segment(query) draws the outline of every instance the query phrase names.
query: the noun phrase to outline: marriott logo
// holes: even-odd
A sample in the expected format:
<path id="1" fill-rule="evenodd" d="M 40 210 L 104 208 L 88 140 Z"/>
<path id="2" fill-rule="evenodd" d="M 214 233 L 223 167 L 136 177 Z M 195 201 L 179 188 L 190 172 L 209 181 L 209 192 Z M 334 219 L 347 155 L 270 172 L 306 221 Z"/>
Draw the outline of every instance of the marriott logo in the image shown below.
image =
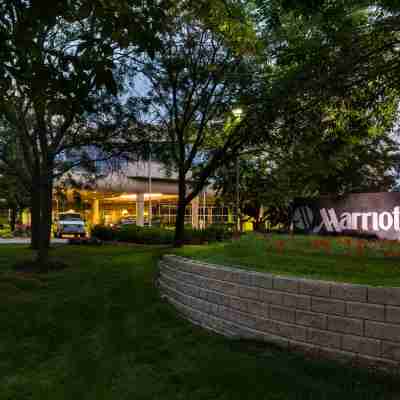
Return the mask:
<path id="1" fill-rule="evenodd" d="M 344 212 L 339 215 L 338 216 L 333 208 L 328 209 L 324 208 L 320 209 L 320 213 L 322 220 L 321 224 L 313 229 L 315 233 L 320 232 L 323 227 L 329 232 L 340 232 L 344 230 L 385 231 L 395 230 L 396 231 L 400 231 L 400 207 L 394 207 L 393 211 L 375 212 L 368 212 L 364 213 L 358 212 Z"/>

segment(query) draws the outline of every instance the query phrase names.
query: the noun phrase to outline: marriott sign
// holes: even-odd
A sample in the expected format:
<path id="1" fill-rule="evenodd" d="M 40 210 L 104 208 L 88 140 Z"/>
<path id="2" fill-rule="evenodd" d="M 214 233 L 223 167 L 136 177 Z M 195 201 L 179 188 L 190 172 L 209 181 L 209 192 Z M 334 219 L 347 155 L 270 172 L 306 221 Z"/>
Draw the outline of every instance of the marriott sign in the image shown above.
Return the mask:
<path id="1" fill-rule="evenodd" d="M 323 227 L 329 232 L 340 232 L 344 230 L 354 230 L 369 231 L 372 226 L 372 230 L 377 232 L 381 230 L 384 231 L 389 231 L 393 229 L 398 232 L 400 232 L 400 207 L 396 206 L 391 212 L 387 211 L 379 212 L 345 212 L 338 216 L 333 208 L 328 209 L 322 208 L 320 212 L 322 220 L 321 224 L 312 230 L 316 233 L 320 232 Z"/>
<path id="2" fill-rule="evenodd" d="M 301 231 L 311 233 L 321 234 L 338 233 L 352 231 L 364 232 L 374 234 L 381 238 L 390 239 L 400 239 L 400 193 L 395 192 L 391 193 L 369 193 L 351 194 L 344 196 L 324 196 L 317 199 L 296 199 L 293 205 L 292 216 L 292 221 L 295 231 Z"/>

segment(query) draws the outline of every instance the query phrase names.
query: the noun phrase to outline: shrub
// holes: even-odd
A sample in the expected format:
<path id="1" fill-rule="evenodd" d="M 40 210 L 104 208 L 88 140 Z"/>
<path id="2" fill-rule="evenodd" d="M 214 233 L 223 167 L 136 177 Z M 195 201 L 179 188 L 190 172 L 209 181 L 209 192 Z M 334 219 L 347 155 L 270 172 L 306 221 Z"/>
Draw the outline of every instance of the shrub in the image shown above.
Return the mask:
<path id="1" fill-rule="evenodd" d="M 170 230 L 163 229 L 158 227 L 142 227 L 135 225 L 127 225 L 121 227 L 117 232 L 117 241 L 145 244 L 169 244 L 173 243 L 174 236 L 174 232 Z"/>
<path id="2" fill-rule="evenodd" d="M 221 241 L 229 239 L 231 239 L 233 235 L 233 230 L 232 226 L 228 225 L 218 224 L 213 224 L 208 227 L 203 231 L 204 239 L 208 241 L 209 242 L 217 241 Z"/>
<path id="3" fill-rule="evenodd" d="M 0 232 L 0 238 L 3 239 L 10 239 L 14 238 L 14 235 L 10 232 Z"/>
<path id="4" fill-rule="evenodd" d="M 200 230 L 194 229 L 190 227 L 191 228 L 185 228 L 184 233 L 184 242 L 187 244 L 201 244 L 205 242 L 206 240 L 204 234 L 204 230 Z"/>
<path id="5" fill-rule="evenodd" d="M 105 241 L 116 240 L 122 242 L 145 244 L 172 244 L 174 240 L 175 231 L 170 229 L 161 228 L 156 226 L 148 227 L 143 227 L 135 225 L 126 225 L 122 226 L 117 229 L 101 225 L 97 225 L 92 230 L 92 237 L 98 239 Z M 184 234 L 184 242 L 187 244 L 201 244 L 207 242 L 222 241 L 232 237 L 232 228 L 226 225 L 212 225 L 204 230 L 197 230 L 190 227 L 185 227 Z"/>
<path id="6" fill-rule="evenodd" d="M 105 241 L 110 241 L 115 240 L 117 239 L 116 230 L 111 227 L 103 225 L 97 225 L 91 228 L 91 236 L 94 238 Z"/>
<path id="7" fill-rule="evenodd" d="M 233 234 L 233 230 L 231 226 L 218 224 L 214 224 L 209 226 L 203 230 L 189 229 L 185 229 L 185 243 L 190 244 L 201 244 L 207 242 L 223 241 L 224 240 L 231 239 Z"/>
<path id="8" fill-rule="evenodd" d="M 13 234 L 14 237 L 30 237 L 31 231 L 30 226 L 28 225 L 18 224 L 20 225 L 16 225 L 16 227 L 12 234 Z"/>

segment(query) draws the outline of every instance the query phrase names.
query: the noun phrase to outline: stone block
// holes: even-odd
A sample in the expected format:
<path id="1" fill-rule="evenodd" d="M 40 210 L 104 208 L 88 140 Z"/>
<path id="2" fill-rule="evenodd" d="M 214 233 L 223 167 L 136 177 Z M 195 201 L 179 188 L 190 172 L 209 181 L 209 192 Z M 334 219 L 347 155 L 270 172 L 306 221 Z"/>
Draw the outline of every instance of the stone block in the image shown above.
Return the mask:
<path id="1" fill-rule="evenodd" d="M 259 290 L 258 288 L 242 286 L 239 286 L 238 289 L 238 296 L 243 298 L 247 298 L 255 300 L 258 300 L 259 298 Z"/>
<path id="2" fill-rule="evenodd" d="M 400 343 L 396 343 L 387 341 L 382 341 L 382 351 L 381 355 L 383 358 L 387 358 L 391 360 L 400 361 Z"/>
<path id="3" fill-rule="evenodd" d="M 299 341 L 306 341 L 307 333 L 307 328 L 304 327 L 286 323 L 285 322 L 271 321 L 270 328 L 270 332 L 277 335 L 280 335 L 287 338 Z"/>
<path id="4" fill-rule="evenodd" d="M 243 312 L 247 312 L 248 308 L 248 301 L 245 299 L 244 299 L 237 297 L 230 297 L 229 300 L 229 306 L 233 308 Z"/>
<path id="5" fill-rule="evenodd" d="M 365 319 L 379 321 L 385 321 L 385 307 L 382 305 L 378 305 L 366 303 L 348 302 L 346 304 L 346 316 Z"/>
<path id="6" fill-rule="evenodd" d="M 244 325 L 255 329 L 257 325 L 257 322 L 255 317 L 247 314 L 245 313 L 239 312 L 232 310 L 227 310 L 229 317 L 230 318 L 226 318 L 237 324 Z"/>
<path id="7" fill-rule="evenodd" d="M 206 291 L 206 296 L 205 300 L 216 304 L 223 305 L 224 303 L 224 298 L 225 296 L 221 293 L 210 291 Z"/>
<path id="8" fill-rule="evenodd" d="M 243 271 L 242 271 L 239 276 L 239 278 L 238 282 L 240 285 L 251 286 L 252 286 L 252 276 L 250 273 Z"/>
<path id="9" fill-rule="evenodd" d="M 296 314 L 296 323 L 298 324 L 307 326 L 319 329 L 326 329 L 327 323 L 327 316 L 323 314 L 320 314 L 311 312 L 303 311 L 298 311 L 297 309 Z"/>
<path id="10" fill-rule="evenodd" d="M 230 276 L 230 277 L 229 281 L 232 283 L 238 283 L 240 278 L 241 272 L 242 271 L 231 271 Z"/>
<path id="11" fill-rule="evenodd" d="M 281 291 L 296 293 L 298 293 L 298 279 L 293 278 L 275 277 L 273 280 L 273 289 Z"/>
<path id="12" fill-rule="evenodd" d="M 342 342 L 342 348 L 345 350 L 364 355 L 374 356 L 379 357 L 380 355 L 380 340 L 370 339 L 364 337 L 348 335 L 343 335 Z"/>
<path id="13" fill-rule="evenodd" d="M 221 290 L 225 295 L 235 296 L 239 296 L 240 294 L 240 288 L 238 285 L 227 282 L 222 282 L 220 291 Z"/>
<path id="14" fill-rule="evenodd" d="M 396 288 L 374 287 L 368 287 L 368 303 L 382 304 L 395 305 L 400 306 L 400 288 Z"/>
<path id="15" fill-rule="evenodd" d="M 395 323 L 399 323 L 400 325 L 400 307 L 388 306 L 386 306 L 386 321 L 388 322 Z"/>
<path id="16" fill-rule="evenodd" d="M 254 274 L 252 277 L 252 285 L 266 289 L 272 289 L 273 285 L 273 277 L 268 275 L 260 274 Z"/>
<path id="17" fill-rule="evenodd" d="M 215 268 L 209 267 L 203 270 L 205 271 L 200 274 L 210 279 L 219 280 L 217 281 L 222 281 L 225 273 L 222 269 Z"/>
<path id="18" fill-rule="evenodd" d="M 299 293 L 312 296 L 329 297 L 330 295 L 330 283 L 318 281 L 306 280 L 299 280 Z"/>
<path id="19" fill-rule="evenodd" d="M 312 297 L 311 311 L 335 315 L 345 315 L 345 302 L 341 301 L 342 300 L 328 299 Z"/>
<path id="20" fill-rule="evenodd" d="M 367 287 L 362 285 L 342 284 L 335 284 L 337 283 L 331 285 L 331 297 L 345 300 L 349 301 L 362 302 L 367 302 Z"/>
<path id="21" fill-rule="evenodd" d="M 268 317 L 269 315 L 269 306 L 265 304 L 258 302 L 250 300 L 248 300 L 247 303 L 247 312 L 254 315 L 264 317 Z"/>
<path id="22" fill-rule="evenodd" d="M 312 329 L 314 328 L 308 328 L 307 335 L 307 341 L 313 344 L 324 347 L 341 348 L 341 335 L 339 334 L 322 330 Z"/>
<path id="23" fill-rule="evenodd" d="M 270 307 L 270 318 L 276 320 L 287 322 L 291 322 L 294 323 L 295 321 L 295 310 L 278 306 L 272 305 Z"/>
<path id="24" fill-rule="evenodd" d="M 382 323 L 370 321 L 365 321 L 365 336 L 373 338 L 382 339 L 395 342 L 400 342 L 400 325 L 396 325 L 387 323 Z"/>
<path id="25" fill-rule="evenodd" d="M 272 290 L 259 289 L 259 298 L 261 302 L 272 304 L 281 305 L 283 302 L 283 294 L 279 292 Z"/>
<path id="26" fill-rule="evenodd" d="M 291 307 L 297 309 L 306 310 L 310 310 L 311 308 L 311 297 L 309 296 L 292 294 L 288 294 L 284 293 L 282 299 L 282 305 L 286 306 L 287 307 Z"/>

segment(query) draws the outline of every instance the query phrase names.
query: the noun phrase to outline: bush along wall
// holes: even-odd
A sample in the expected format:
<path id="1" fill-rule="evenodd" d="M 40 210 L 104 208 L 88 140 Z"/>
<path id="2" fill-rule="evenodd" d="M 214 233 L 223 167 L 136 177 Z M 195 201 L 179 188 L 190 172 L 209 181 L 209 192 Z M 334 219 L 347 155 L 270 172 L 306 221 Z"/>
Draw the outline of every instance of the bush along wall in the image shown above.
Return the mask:
<path id="1" fill-rule="evenodd" d="M 95 238 L 104 241 L 115 241 L 131 243 L 146 244 L 172 244 L 174 239 L 174 231 L 168 229 L 156 227 L 143 227 L 135 225 L 127 225 L 116 228 L 102 225 L 97 225 L 92 228 L 91 235 Z M 201 244 L 218 241 L 226 240 L 231 238 L 233 232 L 231 226 L 221 225 L 212 225 L 203 230 L 198 230 L 190 228 L 185 228 L 185 244 Z"/>

